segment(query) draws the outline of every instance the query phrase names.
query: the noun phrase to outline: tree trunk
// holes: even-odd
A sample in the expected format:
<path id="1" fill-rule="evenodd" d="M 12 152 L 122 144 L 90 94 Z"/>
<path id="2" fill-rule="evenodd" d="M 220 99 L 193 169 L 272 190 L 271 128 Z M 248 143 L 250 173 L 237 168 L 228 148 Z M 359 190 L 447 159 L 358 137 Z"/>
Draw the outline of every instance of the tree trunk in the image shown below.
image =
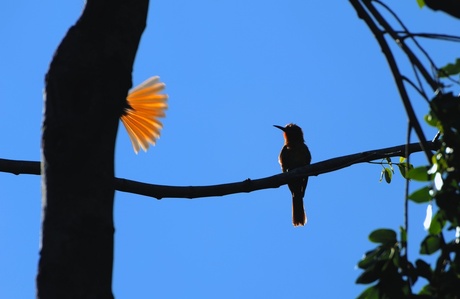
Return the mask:
<path id="1" fill-rule="evenodd" d="M 43 218 L 40 257 L 37 279 L 37 297 L 41 299 L 60 298 L 113 298 L 111 287 L 112 275 L 114 226 L 113 221 L 114 173 L 114 148 L 119 118 L 126 104 L 126 96 L 131 84 L 132 66 L 141 35 L 145 27 L 148 5 L 148 0 L 88 0 L 82 15 L 76 24 L 70 28 L 55 54 L 46 78 L 45 112 L 43 124 L 42 157 Z"/>

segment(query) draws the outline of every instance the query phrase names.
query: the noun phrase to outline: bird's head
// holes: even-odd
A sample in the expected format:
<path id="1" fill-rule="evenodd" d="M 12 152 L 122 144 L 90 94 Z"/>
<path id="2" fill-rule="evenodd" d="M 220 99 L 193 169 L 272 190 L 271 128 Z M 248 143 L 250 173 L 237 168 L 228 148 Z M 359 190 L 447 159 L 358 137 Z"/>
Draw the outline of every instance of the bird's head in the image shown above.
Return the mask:
<path id="1" fill-rule="evenodd" d="M 298 142 L 304 143 L 303 133 L 301 128 L 295 124 L 292 123 L 288 124 L 284 127 L 276 125 L 273 126 L 285 132 L 283 133 L 285 141 L 286 144 L 300 143 Z"/>

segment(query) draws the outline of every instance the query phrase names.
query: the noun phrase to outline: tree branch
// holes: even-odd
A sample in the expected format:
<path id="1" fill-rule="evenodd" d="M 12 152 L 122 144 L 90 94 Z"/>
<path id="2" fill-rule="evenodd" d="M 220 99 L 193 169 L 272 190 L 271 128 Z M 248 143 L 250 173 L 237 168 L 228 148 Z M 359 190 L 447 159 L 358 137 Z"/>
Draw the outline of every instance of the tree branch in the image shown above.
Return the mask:
<path id="1" fill-rule="evenodd" d="M 427 157 L 428 162 L 431 163 L 431 159 L 432 155 L 427 146 L 424 134 L 420 124 L 418 121 L 412 106 L 408 95 L 404 85 L 403 79 L 395 59 L 384 37 L 384 33 L 380 30 L 369 15 L 364 8 L 359 2 L 359 0 L 350 0 L 350 2 L 358 13 L 359 18 L 363 19 L 373 33 L 381 48 L 386 58 L 391 70 L 400 95 L 411 125 L 414 129 L 420 142 L 421 146 Z M 395 33 L 392 29 L 375 9 L 368 1 L 363 0 L 368 9 L 370 9 L 374 17 L 381 23 L 386 24 L 385 30 L 389 30 Z M 402 46 L 412 63 L 415 63 L 419 69 L 424 70 L 423 66 L 418 61 L 410 50 L 402 43 L 396 39 L 395 40 Z M 434 82 L 427 81 L 431 84 Z"/>
<path id="2" fill-rule="evenodd" d="M 435 11 L 440 10 L 456 18 L 460 18 L 460 1 L 456 0 L 425 0 L 425 4 L 430 8 Z"/>
<path id="3" fill-rule="evenodd" d="M 406 145 L 400 145 L 398 146 L 373 150 L 355 154 L 334 158 L 302 167 L 287 173 L 283 173 L 260 179 L 247 179 L 241 182 L 204 186 L 172 186 L 158 185 L 139 182 L 121 178 L 115 178 L 115 187 L 118 191 L 147 196 L 159 199 L 166 198 L 196 198 L 228 195 L 238 193 L 246 193 L 258 190 L 273 188 L 277 188 L 285 184 L 293 178 L 302 177 L 315 176 L 348 167 L 355 164 L 369 162 L 375 160 L 394 157 L 406 156 Z M 40 175 L 40 162 L 22 161 L 0 159 L 0 171 L 16 174 L 29 174 Z M 421 147 L 419 143 L 413 143 L 408 146 L 407 151 L 409 154 L 422 151 Z M 434 150 L 440 146 L 437 142 L 427 141 L 426 145 L 429 150 Z"/>
<path id="4" fill-rule="evenodd" d="M 366 7 L 384 30 L 386 32 L 387 32 L 396 43 L 403 51 L 406 55 L 411 63 L 417 68 L 435 93 L 440 87 L 438 82 L 432 78 L 432 77 L 415 54 L 413 52 L 406 44 L 404 39 L 397 33 L 380 13 L 374 6 L 371 0 L 363 0 Z M 387 6 L 383 3 L 379 1 L 378 3 L 383 6 L 395 17 L 406 33 L 409 33 L 408 29 L 393 11 Z M 436 67 L 426 51 L 419 45 L 416 39 L 412 38 L 414 42 L 417 46 L 429 60 L 433 67 Z"/>

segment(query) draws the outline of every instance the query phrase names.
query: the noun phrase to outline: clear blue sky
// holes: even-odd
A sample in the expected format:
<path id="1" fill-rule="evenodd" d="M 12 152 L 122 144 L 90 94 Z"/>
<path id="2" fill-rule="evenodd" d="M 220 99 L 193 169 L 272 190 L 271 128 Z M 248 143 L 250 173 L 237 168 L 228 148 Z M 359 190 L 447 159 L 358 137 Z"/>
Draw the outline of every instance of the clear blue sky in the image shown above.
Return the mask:
<path id="1" fill-rule="evenodd" d="M 148 153 L 134 154 L 127 134 L 120 125 L 116 148 L 116 175 L 123 178 L 164 185 L 206 185 L 266 177 L 280 172 L 277 157 L 283 142 L 281 132 L 271 126 L 294 122 L 302 127 L 315 162 L 335 157 L 404 143 L 407 120 L 387 64 L 372 34 L 347 1 L 309 1 L 301 0 L 273 1 L 209 1 L 151 0 L 147 27 L 142 39 L 134 68 L 133 79 L 136 85 L 151 75 L 159 75 L 166 84 L 170 99 L 161 139 Z M 116 233 L 113 290 L 116 298 L 354 298 L 365 288 L 354 283 L 361 271 L 355 267 L 364 252 L 374 247 L 366 238 L 373 229 L 385 227 L 397 230 L 403 223 L 404 180 L 397 174 L 392 184 L 379 183 L 380 165 L 361 164 L 310 179 L 305 201 L 309 221 L 307 227 L 295 228 L 291 225 L 291 199 L 287 187 L 222 197 L 199 199 L 155 199 L 117 192 L 115 210 Z M 53 53 L 69 27 L 77 20 L 84 6 L 84 1 L 9 1 L 0 12 L 0 99 L 2 106 L 0 121 L 0 158 L 39 161 L 44 80 Z M 34 298 L 38 258 L 41 208 L 40 176 L 0 174 L 0 298 Z M 414 1 L 387 1 L 414 32 L 458 33 L 459 22 L 446 15 L 419 8 Z M 422 225 L 426 206 L 410 204 L 410 257 L 415 258 L 424 233 Z M 422 41 L 440 66 L 459 56 L 459 45 Z M 417 98 L 413 101 L 420 119 L 428 111 L 426 103 Z M 424 163 L 423 155 L 413 156 L 415 162 Z M 431 138 L 435 132 L 427 129 L 426 135 Z M 411 75 L 406 62 L 402 67 Z"/>

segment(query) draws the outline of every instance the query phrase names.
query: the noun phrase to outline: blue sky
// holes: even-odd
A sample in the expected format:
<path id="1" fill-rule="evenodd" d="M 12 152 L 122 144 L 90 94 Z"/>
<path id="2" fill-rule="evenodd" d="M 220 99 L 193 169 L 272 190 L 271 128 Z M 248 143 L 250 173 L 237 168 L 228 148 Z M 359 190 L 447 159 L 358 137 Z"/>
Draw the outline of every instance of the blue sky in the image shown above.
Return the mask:
<path id="1" fill-rule="evenodd" d="M 160 140 L 149 152 L 134 154 L 127 134 L 120 125 L 116 151 L 116 176 L 149 183 L 181 186 L 218 184 L 265 177 L 281 172 L 276 158 L 283 144 L 281 132 L 271 126 L 294 122 L 303 128 L 314 162 L 367 150 L 404 144 L 407 120 L 387 64 L 372 34 L 347 1 L 209 1 L 151 0 L 146 31 L 145 29 L 134 67 L 133 80 L 136 85 L 152 75 L 159 75 L 167 85 L 169 108 Z M 371 230 L 382 227 L 396 229 L 403 224 L 404 181 L 397 173 L 391 185 L 379 182 L 380 165 L 363 164 L 310 178 L 305 201 L 309 221 L 306 227 L 294 228 L 291 224 L 291 199 L 287 187 L 206 199 L 156 199 L 117 192 L 115 200 L 115 252 L 113 290 L 117 298 L 354 298 L 365 288 L 354 283 L 361 272 L 355 268 L 363 253 L 375 246 L 366 239 Z M 77 20 L 84 6 L 84 1 L 18 1 L 11 2 L 0 11 L 0 33 L 3 45 L 0 49 L 0 99 L 3 109 L 0 125 L 0 158 L 39 161 L 43 99 L 44 77 L 55 49 L 70 26 Z M 34 297 L 41 218 L 40 177 L 0 173 L 0 282 L 0 298 L 30 298 Z M 456 33 L 458 22 L 447 15 L 419 8 L 415 1 L 387 1 L 414 32 Z M 416 259 L 419 244 L 425 233 L 422 227 L 426 206 L 410 204 L 409 258 Z M 458 58 L 459 45 L 422 40 L 439 66 Z M 425 101 L 415 97 L 413 103 L 420 118 L 428 111 Z M 410 69 L 398 53 L 403 70 L 410 76 Z M 426 163 L 420 153 L 413 156 L 414 163 Z M 436 133 L 425 127 L 428 139 Z"/>

